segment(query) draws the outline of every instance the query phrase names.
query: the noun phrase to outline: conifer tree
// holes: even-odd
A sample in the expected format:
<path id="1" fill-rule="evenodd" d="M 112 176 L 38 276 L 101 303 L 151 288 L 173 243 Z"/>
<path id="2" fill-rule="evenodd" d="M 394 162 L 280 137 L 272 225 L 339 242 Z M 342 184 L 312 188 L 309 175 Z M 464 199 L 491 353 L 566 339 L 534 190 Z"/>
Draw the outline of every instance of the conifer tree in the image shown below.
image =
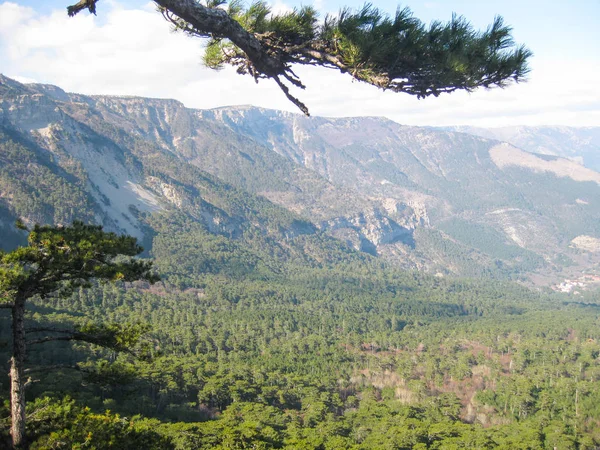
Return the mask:
<path id="1" fill-rule="evenodd" d="M 309 114 L 308 108 L 288 91 L 290 85 L 304 89 L 305 85 L 293 71 L 293 65 L 305 65 L 332 68 L 348 74 L 357 80 L 368 83 L 384 90 L 407 93 L 422 98 L 461 90 L 472 91 L 478 88 L 504 87 L 512 82 L 523 81 L 529 70 L 527 63 L 532 54 L 526 47 L 514 44 L 510 29 L 499 15 L 485 31 L 476 31 L 466 19 L 455 15 L 447 24 L 436 20 L 427 26 L 413 16 L 409 8 L 399 8 L 392 17 L 369 4 L 357 11 L 346 8 L 342 9 L 337 17 L 327 16 L 321 21 L 316 10 L 308 5 L 283 14 L 273 14 L 266 2 L 258 0 L 247 6 L 240 0 L 155 0 L 159 10 L 175 29 L 190 35 L 209 39 L 204 61 L 207 66 L 217 69 L 229 64 L 237 69 L 238 73 L 251 75 L 255 80 L 270 79 L 275 81 L 287 97 L 305 114 Z M 97 0 L 82 0 L 68 8 L 68 15 L 73 16 L 85 9 L 95 14 Z"/>
<path id="2" fill-rule="evenodd" d="M 14 448 L 19 448 L 24 445 L 25 423 L 25 390 L 27 386 L 26 355 L 28 346 L 54 341 L 83 341 L 120 351 L 130 349 L 146 329 L 143 325 L 122 325 L 118 324 L 96 325 L 87 325 L 70 330 L 47 327 L 25 327 L 26 302 L 35 298 L 41 300 L 55 295 L 69 296 L 75 288 L 89 286 L 93 280 L 124 281 L 145 280 L 153 283 L 159 278 L 151 272 L 151 262 L 133 258 L 144 250 L 137 244 L 136 238 L 104 232 L 101 226 L 87 225 L 75 221 L 72 226 L 35 226 L 29 234 L 28 245 L 7 253 L 0 252 L 0 308 L 12 309 L 12 353 L 10 363 L 11 434 Z M 27 335 L 40 336 L 41 332 L 48 335 L 28 340 Z"/>

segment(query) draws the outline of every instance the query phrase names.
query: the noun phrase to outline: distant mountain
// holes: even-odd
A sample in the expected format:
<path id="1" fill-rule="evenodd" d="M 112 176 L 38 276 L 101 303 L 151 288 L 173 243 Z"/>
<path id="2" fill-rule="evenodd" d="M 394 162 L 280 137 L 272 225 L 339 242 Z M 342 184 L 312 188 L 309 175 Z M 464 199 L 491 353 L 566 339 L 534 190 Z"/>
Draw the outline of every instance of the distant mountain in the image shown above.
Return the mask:
<path id="1" fill-rule="evenodd" d="M 475 274 L 500 268 L 528 271 L 536 267 L 543 272 L 557 270 L 567 261 L 571 264 L 571 241 L 578 235 L 597 236 L 600 230 L 599 213 L 600 174 L 566 159 L 528 153 L 510 145 L 462 133 L 404 126 L 379 118 L 323 119 L 249 108 L 224 108 L 203 113 L 205 117 L 217 120 L 282 155 L 317 172 L 333 184 L 350 189 L 379 202 L 393 219 L 398 211 L 410 210 L 415 224 L 415 251 L 405 256 L 402 245 L 387 243 L 377 246 L 377 253 L 410 259 L 425 269 Z M 480 267 L 473 267 L 472 261 L 477 261 Z"/>
<path id="2" fill-rule="evenodd" d="M 101 111 L 90 107 L 96 100 L 70 94 L 68 103 L 56 99 L 63 92 L 56 88 L 22 85 L 6 78 L 0 78 L 0 247 L 7 249 L 23 243 L 23 236 L 14 230 L 13 224 L 19 216 L 27 223 L 69 223 L 76 219 L 103 224 L 108 230 L 135 235 L 162 261 L 166 273 L 193 273 L 235 268 L 241 272 L 263 267 L 267 272 L 280 270 L 273 265 L 280 261 L 302 264 L 326 264 L 329 259 L 350 259 L 363 257 L 338 241 L 324 235 L 310 222 L 264 198 L 236 188 L 201 170 L 160 145 L 160 139 L 146 139 L 138 129 L 125 131 L 129 124 L 112 115 L 103 120 Z"/>
<path id="3" fill-rule="evenodd" d="M 554 126 L 543 126 L 537 127 L 517 126 L 498 128 L 481 128 L 465 126 L 445 128 L 447 129 L 466 133 L 507 142 L 528 152 L 551 155 L 572 159 L 593 170 L 600 171 L 600 127 L 576 127 Z"/>
<path id="4" fill-rule="evenodd" d="M 54 86 L 20 83 L 0 75 L 0 246 L 9 247 L 23 238 L 10 227 L 17 216 L 29 222 L 67 223 L 76 218 L 103 224 L 106 228 L 139 236 L 153 252 L 184 251 L 168 237 L 175 234 L 225 247 L 231 256 L 235 250 L 247 254 L 246 264 L 266 264 L 274 271 L 279 257 L 316 265 L 337 258 L 363 258 L 367 254 L 401 266 L 437 273 L 473 276 L 553 278 L 561 271 L 577 271 L 597 265 L 600 256 L 592 247 L 573 244 L 600 238 L 600 173 L 560 157 L 529 153 L 512 145 L 459 132 L 404 126 L 382 118 L 325 119 L 249 107 L 193 110 L 173 100 L 69 94 Z M 196 254 L 172 264 L 191 264 L 199 259 L 203 243 L 192 241 Z"/>

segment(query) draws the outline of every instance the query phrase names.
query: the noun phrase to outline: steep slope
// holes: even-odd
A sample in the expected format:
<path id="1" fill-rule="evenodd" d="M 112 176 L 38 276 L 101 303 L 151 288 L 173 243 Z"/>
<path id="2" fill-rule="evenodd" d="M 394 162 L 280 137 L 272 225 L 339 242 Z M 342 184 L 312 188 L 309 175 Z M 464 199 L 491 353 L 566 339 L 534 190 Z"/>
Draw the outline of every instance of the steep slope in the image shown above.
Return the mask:
<path id="1" fill-rule="evenodd" d="M 573 239 L 596 239 L 600 237 L 600 174 L 568 160 L 553 156 L 535 155 L 498 141 L 453 131 L 403 126 L 383 118 L 314 118 L 251 107 L 233 107 L 205 111 L 189 109 L 178 101 L 130 97 L 86 96 L 67 93 L 51 85 L 23 85 L 4 77 L 0 78 L 0 101 L 4 163 L 0 203 L 3 228 L 19 215 L 33 221 L 64 223 L 77 217 L 102 223 L 111 230 L 133 234 L 150 242 L 159 230 L 188 228 L 229 239 L 239 239 L 254 249 L 275 245 L 284 254 L 302 258 L 308 247 L 313 253 L 312 261 L 326 260 L 324 249 L 339 248 L 322 234 L 341 240 L 341 245 L 375 255 L 402 266 L 444 274 L 499 277 L 520 276 L 527 273 L 556 274 L 570 264 L 572 272 L 597 265 L 599 255 L 573 243 Z M 313 236 L 319 244 L 298 243 L 299 236 Z M 22 199 L 36 198 L 35 208 Z"/>
<path id="2" fill-rule="evenodd" d="M 387 203 L 383 204 L 366 195 L 362 195 L 350 186 L 346 187 L 330 182 L 315 172 L 271 151 L 268 147 L 233 130 L 211 117 L 211 112 L 189 110 L 176 101 L 133 98 L 72 96 L 77 108 L 69 104 L 69 114 L 93 128 L 97 128 L 97 114 L 101 115 L 103 121 L 121 129 L 129 135 L 133 134 L 151 142 L 181 159 L 243 189 L 260 195 L 314 222 L 321 229 L 343 239 L 356 248 L 373 253 L 381 242 L 412 242 L 412 232 L 421 220 L 408 205 L 404 204 L 391 214 Z M 88 113 L 79 107 L 80 103 L 88 106 L 95 114 Z"/>
<path id="3" fill-rule="evenodd" d="M 278 270 L 271 261 L 319 264 L 341 256 L 353 259 L 350 250 L 332 239 L 320 235 L 313 224 L 263 198 L 235 188 L 192 165 L 148 139 L 126 132 L 101 118 L 100 114 L 85 103 L 63 102 L 55 99 L 56 89 L 51 97 L 36 89 L 5 79 L 0 79 L 0 105 L 2 129 L 0 135 L 0 155 L 2 162 L 0 173 L 0 219 L 3 232 L 0 246 L 7 250 L 23 240 L 10 226 L 18 216 L 28 223 L 66 223 L 78 219 L 102 224 L 109 230 L 136 235 L 155 252 L 170 253 L 184 241 L 189 248 L 186 264 L 202 261 L 205 250 L 199 242 L 207 243 L 226 260 L 245 254 L 248 267 L 264 259 L 269 270 Z M 89 126 L 79 117 L 94 117 Z M 178 242 L 166 242 L 175 234 Z"/>
<path id="4" fill-rule="evenodd" d="M 233 129 L 270 146 L 274 151 L 317 171 L 333 183 L 354 188 L 363 194 L 391 204 L 409 204 L 414 211 L 420 211 L 424 223 L 443 233 L 436 238 L 450 238 L 456 242 L 443 245 L 466 244 L 502 261 L 510 253 L 530 267 L 542 264 L 531 252 L 543 257 L 548 262 L 556 261 L 556 254 L 565 255 L 571 240 L 581 234 L 598 235 L 600 207 L 598 200 L 600 174 L 567 160 L 554 157 L 532 155 L 514 147 L 468 134 L 405 126 L 380 118 L 311 119 L 284 113 L 246 108 L 225 108 L 207 113 Z M 475 245 L 478 240 L 470 237 L 473 233 L 487 236 L 485 242 Z"/>

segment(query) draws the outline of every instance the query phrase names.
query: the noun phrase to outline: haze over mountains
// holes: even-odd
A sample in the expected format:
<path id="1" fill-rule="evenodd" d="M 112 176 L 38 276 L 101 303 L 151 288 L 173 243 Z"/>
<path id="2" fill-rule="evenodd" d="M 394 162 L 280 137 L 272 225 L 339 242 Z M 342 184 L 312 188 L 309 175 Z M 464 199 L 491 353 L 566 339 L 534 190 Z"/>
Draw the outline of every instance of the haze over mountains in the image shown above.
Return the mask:
<path id="1" fill-rule="evenodd" d="M 528 152 L 558 156 L 575 160 L 585 166 L 596 171 L 600 171 L 600 127 L 583 127 L 579 128 L 559 126 L 532 127 L 522 126 L 495 128 L 482 128 L 461 126 L 447 128 L 448 130 L 464 132 L 492 139 L 508 142 Z"/>
<path id="2" fill-rule="evenodd" d="M 320 262 L 333 247 L 355 257 L 375 257 L 405 267 L 446 275 L 528 278 L 541 283 L 597 267 L 600 262 L 600 128 L 541 127 L 492 130 L 465 128 L 450 130 L 403 126 L 384 118 L 315 118 L 246 106 L 204 110 L 189 109 L 177 101 L 131 97 L 87 96 L 67 93 L 54 86 L 20 83 L 0 75 L 0 234 L 7 237 L 1 244 L 7 248 L 20 240 L 10 226 L 18 216 L 29 222 L 66 223 L 78 219 L 100 223 L 109 229 L 138 236 L 154 251 L 159 251 L 157 236 L 175 230 L 182 232 L 194 226 L 245 248 L 250 253 L 258 241 L 277 252 L 289 252 Z"/>

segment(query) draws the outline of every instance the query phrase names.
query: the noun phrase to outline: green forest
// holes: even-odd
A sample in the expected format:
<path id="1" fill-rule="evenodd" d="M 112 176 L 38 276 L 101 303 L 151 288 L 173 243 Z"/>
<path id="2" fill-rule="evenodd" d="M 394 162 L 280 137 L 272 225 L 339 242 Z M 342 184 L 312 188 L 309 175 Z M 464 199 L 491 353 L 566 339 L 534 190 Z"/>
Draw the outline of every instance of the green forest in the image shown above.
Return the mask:
<path id="1" fill-rule="evenodd" d="M 563 295 L 530 280 L 533 275 L 557 282 L 578 273 L 600 274 L 600 251 L 577 248 L 575 238 L 593 242 L 600 232 L 599 182 L 588 174 L 582 180 L 520 165 L 503 168 L 490 155 L 497 142 L 447 131 L 403 126 L 383 118 L 317 119 L 246 107 L 196 111 L 172 100 L 69 94 L 54 86 L 22 83 L 0 76 L 0 449 L 142 450 L 246 449 L 387 450 L 464 449 L 591 450 L 600 449 L 600 290 L 583 289 Z M 529 49 L 513 42 L 510 29 L 498 15 L 487 30 L 478 32 L 461 16 L 426 26 L 404 7 L 389 17 L 370 4 L 319 22 L 312 6 L 271 18 L 267 4 L 214 1 L 154 2 L 174 28 L 194 36 L 210 37 L 207 64 L 236 66 L 239 73 L 275 80 L 287 98 L 308 117 L 307 107 L 286 86 L 304 87 L 291 65 L 333 66 L 359 81 L 422 98 L 448 92 L 507 85 L 528 75 Z M 95 11 L 97 0 L 82 0 L 68 8 L 68 15 Z M 191 27 L 184 3 L 201 16 Z"/>
<path id="2" fill-rule="evenodd" d="M 33 300 L 27 310 L 27 320 L 32 327 L 69 327 L 103 323 L 140 324 L 148 330 L 136 348 L 121 353 L 88 344 L 59 341 L 30 346 L 28 363 L 32 383 L 27 391 L 27 442 L 31 449 L 85 448 L 216 449 L 270 448 L 311 449 L 593 449 L 600 445 L 600 327 L 600 293 L 591 291 L 576 299 L 532 290 L 505 281 L 441 278 L 395 269 L 368 255 L 356 253 L 318 234 L 296 236 L 274 245 L 268 236 L 248 230 L 238 241 L 213 234 L 172 214 L 147 218 L 155 232 L 150 254 L 162 279 L 159 283 L 101 283 L 74 291 L 71 297 Z M 10 339 L 10 310 L 0 309 L 2 362 L 0 422 L 1 442 L 9 446 L 8 358 Z"/>

